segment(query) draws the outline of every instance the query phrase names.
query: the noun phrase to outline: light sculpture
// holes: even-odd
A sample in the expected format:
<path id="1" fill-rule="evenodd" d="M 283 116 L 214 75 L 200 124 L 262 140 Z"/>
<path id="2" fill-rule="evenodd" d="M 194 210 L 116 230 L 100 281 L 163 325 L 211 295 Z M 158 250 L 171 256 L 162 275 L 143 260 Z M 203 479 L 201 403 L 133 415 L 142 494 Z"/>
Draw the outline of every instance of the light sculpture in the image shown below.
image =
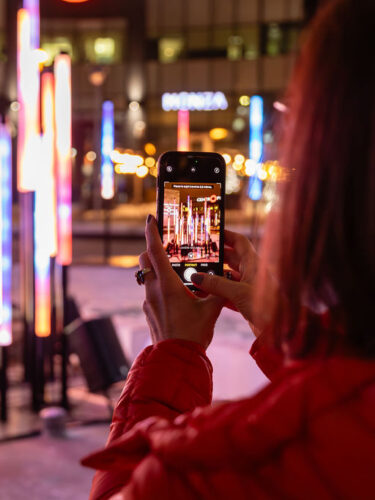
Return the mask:
<path id="1" fill-rule="evenodd" d="M 28 12 L 30 19 L 30 46 L 32 50 L 39 49 L 40 43 L 40 9 L 39 0 L 23 0 L 23 8 Z"/>
<path id="2" fill-rule="evenodd" d="M 263 155 L 263 132 L 264 114 L 263 97 L 255 95 L 251 97 L 250 101 L 249 116 L 249 128 L 250 132 L 249 143 L 249 158 L 256 163 L 257 166 L 254 175 L 249 178 L 249 188 L 248 195 L 252 200 L 257 201 L 261 199 L 262 193 L 262 182 L 259 178 L 260 163 Z"/>
<path id="3" fill-rule="evenodd" d="M 112 101 L 105 101 L 102 106 L 102 121 L 101 144 L 101 194 L 102 198 L 108 200 L 114 198 L 114 172 L 113 163 L 111 158 L 114 148 L 114 106 Z"/>
<path id="4" fill-rule="evenodd" d="M 57 169 L 56 173 L 57 185 L 57 222 L 58 244 L 57 260 L 60 265 L 70 265 L 72 260 L 72 192 L 71 188 L 72 182 L 71 145 L 72 123 L 71 100 L 71 60 L 69 55 L 65 54 L 61 54 L 56 57 L 54 66 L 55 80 L 55 112 L 56 134 L 56 161 Z"/>
<path id="5" fill-rule="evenodd" d="M 0 260 L 1 264 L 0 277 L 0 346 L 6 346 L 11 344 L 12 340 L 12 311 L 11 288 L 12 256 L 12 170 L 11 147 L 11 139 L 9 131 L 5 124 L 0 124 Z"/>
<path id="6" fill-rule="evenodd" d="M 27 9 L 19 9 L 17 16 L 17 72 L 19 112 L 18 129 L 18 191 L 23 192 L 33 191 L 35 189 L 36 171 L 39 154 L 40 141 L 39 130 L 40 83 L 38 61 L 31 44 L 32 34 L 32 24 L 30 15 Z"/>
<path id="7" fill-rule="evenodd" d="M 42 124 L 41 153 L 38 181 L 35 194 L 34 232 L 35 246 L 35 332 L 37 336 L 42 337 L 49 336 L 51 332 L 51 280 L 50 257 L 57 254 L 56 201 L 55 158 L 54 146 L 55 142 L 54 84 L 54 78 L 52 73 L 43 73 L 42 78 L 42 91 L 41 95 L 42 109 Z"/>
<path id="8" fill-rule="evenodd" d="M 177 139 L 177 151 L 189 151 L 189 110 L 179 110 L 178 113 Z"/>

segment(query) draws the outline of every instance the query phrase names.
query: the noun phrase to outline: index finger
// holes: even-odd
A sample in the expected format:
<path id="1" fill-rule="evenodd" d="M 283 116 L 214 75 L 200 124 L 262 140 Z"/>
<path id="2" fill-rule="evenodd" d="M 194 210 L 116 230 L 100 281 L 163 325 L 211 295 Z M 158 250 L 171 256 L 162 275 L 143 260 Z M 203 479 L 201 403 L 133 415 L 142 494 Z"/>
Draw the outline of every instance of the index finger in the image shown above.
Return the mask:
<path id="1" fill-rule="evenodd" d="M 172 286 L 173 283 L 176 286 L 184 285 L 173 270 L 171 266 L 165 250 L 162 243 L 159 233 L 156 220 L 153 216 L 149 216 L 146 225 L 146 232 L 147 252 L 152 264 L 152 266 L 159 280 L 163 281 L 167 278 Z"/>
<path id="2" fill-rule="evenodd" d="M 239 233 L 234 232 L 229 230 L 224 230 L 224 240 L 226 245 L 233 248 L 236 252 L 238 256 L 243 256 L 249 253 L 249 251 L 253 250 L 251 243 L 247 237 Z"/>

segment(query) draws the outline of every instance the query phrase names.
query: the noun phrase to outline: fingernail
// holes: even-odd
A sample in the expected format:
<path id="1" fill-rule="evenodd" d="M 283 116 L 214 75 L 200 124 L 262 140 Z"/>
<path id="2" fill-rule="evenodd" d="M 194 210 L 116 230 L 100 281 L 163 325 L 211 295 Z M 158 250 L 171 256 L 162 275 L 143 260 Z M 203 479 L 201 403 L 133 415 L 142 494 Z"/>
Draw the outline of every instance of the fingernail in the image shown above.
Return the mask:
<path id="1" fill-rule="evenodd" d="M 148 214 L 146 221 L 148 223 L 150 223 L 153 218 L 154 217 L 150 214 Z"/>
<path id="2" fill-rule="evenodd" d="M 195 273 L 191 275 L 191 281 L 196 284 L 199 285 L 201 284 L 204 278 L 204 275 L 202 274 Z"/>

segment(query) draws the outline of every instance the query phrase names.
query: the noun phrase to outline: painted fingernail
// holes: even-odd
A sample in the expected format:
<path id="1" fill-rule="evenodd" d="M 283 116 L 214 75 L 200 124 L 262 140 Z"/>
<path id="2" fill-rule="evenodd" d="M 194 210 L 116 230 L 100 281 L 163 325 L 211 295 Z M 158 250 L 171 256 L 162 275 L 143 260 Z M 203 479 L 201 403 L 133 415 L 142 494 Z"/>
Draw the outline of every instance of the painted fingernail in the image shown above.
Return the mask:
<path id="1" fill-rule="evenodd" d="M 153 217 L 151 214 L 148 214 L 146 221 L 148 223 L 150 223 Z"/>
<path id="2" fill-rule="evenodd" d="M 196 284 L 199 285 L 201 284 L 204 278 L 204 275 L 202 274 L 195 273 L 191 275 L 191 281 Z"/>

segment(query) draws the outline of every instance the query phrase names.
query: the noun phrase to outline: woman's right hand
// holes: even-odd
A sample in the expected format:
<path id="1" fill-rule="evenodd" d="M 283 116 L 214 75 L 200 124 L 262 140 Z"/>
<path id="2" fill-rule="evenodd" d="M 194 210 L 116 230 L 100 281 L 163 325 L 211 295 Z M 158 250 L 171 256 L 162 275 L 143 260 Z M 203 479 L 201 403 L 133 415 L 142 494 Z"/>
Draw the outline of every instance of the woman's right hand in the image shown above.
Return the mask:
<path id="1" fill-rule="evenodd" d="M 232 270 L 232 279 L 205 273 L 194 273 L 191 278 L 194 284 L 203 292 L 225 298 L 228 306 L 239 311 L 248 322 L 249 322 L 256 336 L 267 324 L 267 311 L 255 311 L 254 306 L 254 297 L 256 277 L 258 268 L 259 258 L 254 247 L 246 237 L 238 233 L 226 230 L 225 235 L 224 261 Z M 267 286 L 272 287 L 275 291 L 276 285 L 269 275 Z"/>

